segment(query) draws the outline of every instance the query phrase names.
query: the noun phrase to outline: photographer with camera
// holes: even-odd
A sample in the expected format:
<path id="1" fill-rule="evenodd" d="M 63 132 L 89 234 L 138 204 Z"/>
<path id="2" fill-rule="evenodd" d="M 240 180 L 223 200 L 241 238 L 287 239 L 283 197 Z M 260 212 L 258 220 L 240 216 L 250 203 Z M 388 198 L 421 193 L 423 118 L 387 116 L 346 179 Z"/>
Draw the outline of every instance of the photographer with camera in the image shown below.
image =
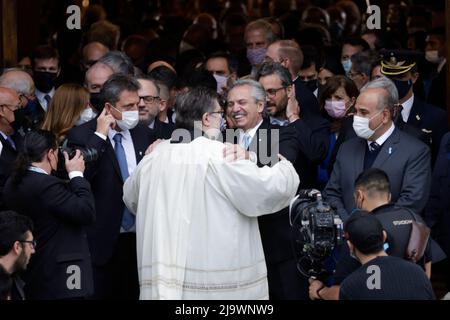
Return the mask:
<path id="1" fill-rule="evenodd" d="M 85 167 L 83 158 L 78 149 L 72 160 L 64 151 L 65 165 L 70 179 L 69 183 L 52 175 L 58 164 L 58 150 L 56 136 L 49 131 L 41 130 L 28 132 L 24 139 L 23 148 L 19 154 L 15 169 L 6 183 L 4 190 L 4 199 L 8 207 L 21 214 L 31 218 L 35 227 L 33 232 L 36 242 L 30 243 L 36 251 L 25 274 L 25 294 L 28 299 L 80 299 L 89 297 L 93 292 L 93 285 L 91 259 L 85 229 L 95 221 L 95 207 L 89 182 L 82 177 Z"/>
<path id="2" fill-rule="evenodd" d="M 347 221 L 344 229 L 348 247 L 353 258 L 361 263 L 361 266 L 346 278 L 342 283 L 339 294 L 339 300 L 434 300 L 435 296 L 430 282 L 423 270 L 418 265 L 397 257 L 388 255 L 383 248 L 387 236 L 380 221 L 373 215 L 363 211 L 354 213 Z"/>
<path id="3" fill-rule="evenodd" d="M 432 245 L 431 240 L 421 217 L 415 214 L 409 209 L 390 203 L 391 198 L 389 178 L 385 172 L 376 168 L 372 168 L 361 173 L 356 179 L 354 189 L 354 196 L 356 205 L 358 209 L 368 212 L 378 219 L 386 232 L 387 236 L 385 247 L 386 252 L 390 255 L 394 256 L 415 262 L 421 266 L 426 272 L 427 276 L 431 278 L 431 270 L 432 248 L 436 255 L 433 260 L 437 258 L 437 247 Z M 332 281 L 333 285 L 330 287 L 325 287 L 321 281 L 317 280 L 312 281 L 310 288 L 310 298 L 314 299 L 337 300 L 339 293 L 339 287 L 343 280 L 360 266 L 359 262 L 352 257 L 348 248 L 345 244 L 341 249 L 340 255 Z M 413 226 L 413 222 L 416 230 L 416 226 L 423 227 L 423 231 L 414 231 L 414 235 L 418 235 L 420 240 L 416 243 L 411 242 Z M 407 249 L 413 245 L 418 253 L 414 256 L 411 256 Z"/>

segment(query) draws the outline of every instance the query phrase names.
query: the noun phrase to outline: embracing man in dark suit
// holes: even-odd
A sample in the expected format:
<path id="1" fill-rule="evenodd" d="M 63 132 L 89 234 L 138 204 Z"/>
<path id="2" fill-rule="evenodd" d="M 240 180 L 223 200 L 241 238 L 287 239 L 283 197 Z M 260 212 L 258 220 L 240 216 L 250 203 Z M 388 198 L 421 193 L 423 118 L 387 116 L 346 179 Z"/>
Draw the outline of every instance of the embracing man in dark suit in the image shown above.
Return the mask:
<path id="1" fill-rule="evenodd" d="M 377 168 L 385 171 L 389 178 L 391 185 L 392 202 L 396 205 L 408 208 L 420 215 L 427 201 L 429 193 L 431 180 L 431 156 L 429 147 L 416 138 L 396 127 L 392 120 L 392 110 L 398 103 L 398 94 L 393 82 L 387 78 L 383 77 L 370 82 L 363 87 L 355 105 L 356 111 L 353 121 L 353 127 L 358 137 L 353 138 L 343 143 L 339 150 L 330 179 L 324 191 L 326 199 L 330 204 L 336 207 L 344 220 L 349 216 L 355 207 L 354 192 L 354 181 L 361 172 L 369 168 Z"/>
<path id="2" fill-rule="evenodd" d="M 72 129 L 67 136 L 70 146 L 79 146 L 97 149 L 98 158 L 86 168 L 86 178 L 90 181 L 94 195 L 97 214 L 97 219 L 95 223 L 88 231 L 89 244 L 92 255 L 94 276 L 95 298 L 138 299 L 139 293 L 136 254 L 136 240 L 134 216 L 127 210 L 122 200 L 124 182 L 136 167 L 145 154 L 146 149 L 156 139 L 146 125 L 138 124 L 139 120 L 138 105 L 141 99 L 138 94 L 141 85 L 132 77 L 118 74 L 110 77 L 103 87 L 100 94 L 104 102 L 104 109 L 98 118 Z"/>

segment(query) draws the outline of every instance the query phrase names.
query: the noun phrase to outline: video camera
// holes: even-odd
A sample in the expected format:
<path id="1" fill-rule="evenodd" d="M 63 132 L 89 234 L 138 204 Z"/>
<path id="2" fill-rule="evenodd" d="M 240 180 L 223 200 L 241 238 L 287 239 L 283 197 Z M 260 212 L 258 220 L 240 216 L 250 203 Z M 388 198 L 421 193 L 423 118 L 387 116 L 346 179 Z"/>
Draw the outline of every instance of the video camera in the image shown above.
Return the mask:
<path id="1" fill-rule="evenodd" d="M 80 152 L 83 157 L 85 163 L 90 163 L 88 162 L 96 161 L 98 158 L 98 153 L 97 149 L 93 148 L 71 148 L 67 146 L 67 140 L 65 140 L 63 144 L 59 147 L 60 151 L 60 156 L 61 154 L 62 159 L 64 159 L 63 153 L 65 150 L 68 154 L 70 160 L 71 159 L 75 156 L 76 152 L 76 150 L 80 150 Z"/>
<path id="2" fill-rule="evenodd" d="M 300 191 L 299 195 L 291 201 L 289 213 L 289 218 L 293 233 L 294 249 L 297 260 L 297 268 L 304 276 L 316 278 L 325 279 L 329 273 L 326 268 L 325 264 L 327 259 L 330 258 L 333 250 L 336 246 L 343 243 L 343 223 L 336 211 L 328 204 L 322 200 L 322 196 L 319 190 L 311 189 L 305 189 Z"/>

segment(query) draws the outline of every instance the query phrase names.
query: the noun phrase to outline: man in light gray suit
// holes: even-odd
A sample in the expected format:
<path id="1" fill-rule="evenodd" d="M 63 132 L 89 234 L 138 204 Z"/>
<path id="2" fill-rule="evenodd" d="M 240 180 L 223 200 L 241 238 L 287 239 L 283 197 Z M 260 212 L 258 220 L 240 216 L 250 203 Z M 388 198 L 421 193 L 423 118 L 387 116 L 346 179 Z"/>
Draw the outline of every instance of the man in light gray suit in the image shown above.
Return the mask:
<path id="1" fill-rule="evenodd" d="M 393 82 L 386 77 L 382 77 L 368 83 L 363 87 L 355 105 L 356 111 L 353 123 L 353 127 L 358 137 L 348 140 L 340 147 L 331 177 L 324 191 L 326 199 L 331 205 L 336 207 L 341 217 L 345 220 L 355 207 L 353 192 L 354 181 L 361 172 L 369 168 L 379 168 L 387 173 L 391 184 L 392 202 L 398 205 L 412 209 L 417 214 L 421 213 L 428 199 L 431 180 L 431 157 L 429 147 L 414 137 L 396 128 L 392 120 L 394 111 L 398 104 L 398 92 Z"/>

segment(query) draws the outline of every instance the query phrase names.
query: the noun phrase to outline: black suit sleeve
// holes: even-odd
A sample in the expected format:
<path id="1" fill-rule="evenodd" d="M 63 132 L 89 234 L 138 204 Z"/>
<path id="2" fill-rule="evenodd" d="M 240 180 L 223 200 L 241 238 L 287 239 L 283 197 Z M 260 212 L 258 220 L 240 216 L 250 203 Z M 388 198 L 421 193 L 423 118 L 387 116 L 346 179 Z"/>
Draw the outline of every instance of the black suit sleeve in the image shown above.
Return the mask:
<path id="1" fill-rule="evenodd" d="M 307 157 L 309 161 L 314 162 L 319 162 L 325 159 L 329 146 L 329 123 L 325 120 L 318 121 L 312 126 L 303 119 L 299 119 L 290 124 L 290 126 L 294 127 L 296 131 L 296 138 L 299 144 L 300 149 L 303 153 Z"/>
<path id="2" fill-rule="evenodd" d="M 49 211 L 59 218 L 73 224 L 84 225 L 89 225 L 95 222 L 95 206 L 89 182 L 85 179 L 81 177 L 74 177 L 67 185 L 59 179 L 51 179 L 48 183 L 42 190 L 42 199 Z"/>

